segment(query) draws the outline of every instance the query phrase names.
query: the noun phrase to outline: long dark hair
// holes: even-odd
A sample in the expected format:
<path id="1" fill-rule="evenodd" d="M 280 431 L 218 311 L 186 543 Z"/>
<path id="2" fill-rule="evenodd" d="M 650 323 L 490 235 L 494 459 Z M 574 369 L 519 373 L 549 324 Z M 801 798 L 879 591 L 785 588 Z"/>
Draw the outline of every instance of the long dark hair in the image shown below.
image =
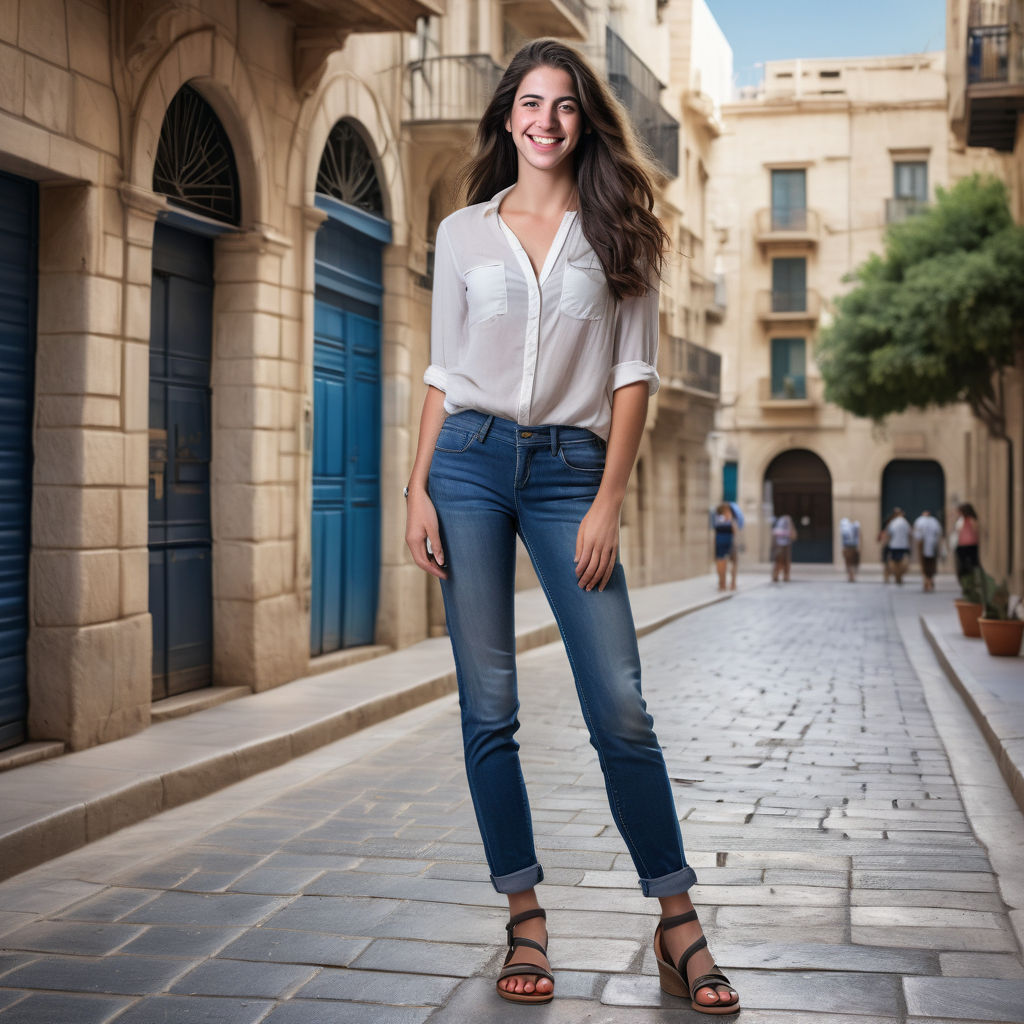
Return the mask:
<path id="1" fill-rule="evenodd" d="M 643 153 L 625 109 L 578 51 L 555 40 L 543 39 L 526 44 L 512 59 L 480 121 L 476 134 L 477 154 L 459 176 L 469 204 L 481 203 L 515 182 L 518 176 L 518 151 L 504 125 L 511 112 L 518 87 L 526 74 L 540 66 L 567 71 L 574 83 L 583 116 L 584 131 L 573 153 L 581 229 L 598 256 L 614 299 L 646 293 L 656 275 L 660 277 L 669 238 L 654 212 L 653 167 Z"/>

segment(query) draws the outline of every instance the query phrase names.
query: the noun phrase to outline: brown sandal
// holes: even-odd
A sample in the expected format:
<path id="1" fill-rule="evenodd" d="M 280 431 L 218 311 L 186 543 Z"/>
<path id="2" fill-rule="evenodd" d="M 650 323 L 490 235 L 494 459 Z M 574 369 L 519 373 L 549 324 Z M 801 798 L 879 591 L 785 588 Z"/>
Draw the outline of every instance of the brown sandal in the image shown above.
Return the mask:
<path id="1" fill-rule="evenodd" d="M 506 926 L 509 947 L 502 970 L 499 975 L 498 982 L 510 977 L 520 975 L 529 975 L 547 979 L 554 983 L 554 977 L 549 971 L 538 965 L 527 963 L 510 963 L 517 947 L 524 946 L 535 949 L 547 958 L 546 947 L 530 939 L 513 935 L 514 928 L 524 921 L 539 917 L 547 920 L 544 909 L 534 908 L 513 916 Z M 553 998 L 553 991 L 549 993 L 525 993 L 509 992 L 496 985 L 499 996 L 512 1002 L 539 1004 L 550 1002 Z"/>
<path id="2" fill-rule="evenodd" d="M 692 1009 L 700 1013 L 721 1015 L 738 1013 L 741 1008 L 738 996 L 733 989 L 733 1000 L 725 1004 L 705 1004 L 697 1001 L 696 995 L 700 988 L 722 986 L 732 988 L 731 984 L 715 963 L 712 971 L 701 976 L 689 984 L 686 969 L 690 958 L 699 950 L 707 947 L 707 939 L 702 935 L 686 949 L 676 966 L 662 959 L 663 951 L 667 956 L 662 937 L 662 932 L 698 919 L 695 909 L 681 915 L 662 920 L 657 927 L 654 939 L 654 947 L 659 970 L 661 989 L 671 995 L 685 997 L 689 995 Z"/>

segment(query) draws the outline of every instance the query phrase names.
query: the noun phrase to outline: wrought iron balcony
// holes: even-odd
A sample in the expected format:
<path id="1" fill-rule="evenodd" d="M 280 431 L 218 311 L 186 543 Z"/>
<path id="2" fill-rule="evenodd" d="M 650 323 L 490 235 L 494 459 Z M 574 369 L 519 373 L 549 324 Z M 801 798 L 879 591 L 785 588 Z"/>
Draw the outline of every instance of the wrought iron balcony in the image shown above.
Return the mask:
<path id="1" fill-rule="evenodd" d="M 664 368 L 668 375 L 667 385 L 698 393 L 703 396 L 719 397 L 721 388 L 721 355 L 687 339 L 671 335 L 668 340 L 666 364 Z"/>
<path id="2" fill-rule="evenodd" d="M 983 8 L 977 5 L 972 6 L 967 39 L 967 142 L 969 146 L 989 147 L 1006 152 L 1013 152 L 1019 115 L 1024 111 L 1024 33 L 1021 28 L 1022 11 L 1019 4 L 1013 3 L 1016 15 L 1003 24 L 983 24 Z"/>
<path id="3" fill-rule="evenodd" d="M 645 141 L 654 157 L 668 176 L 674 178 L 678 176 L 679 164 L 679 122 L 660 105 L 660 93 L 663 87 L 652 71 L 628 45 L 609 26 L 606 30 L 606 66 L 609 83 L 629 113 L 639 136 Z"/>
<path id="4" fill-rule="evenodd" d="M 569 39 L 583 40 L 587 38 L 587 18 L 586 7 L 582 0 L 502 0 L 503 13 L 506 20 L 526 38 L 536 38 L 548 36 Z"/>
<path id="5" fill-rule="evenodd" d="M 919 199 L 904 197 L 885 199 L 885 218 L 887 224 L 899 223 L 928 209 L 930 203 Z"/>
<path id="6" fill-rule="evenodd" d="M 765 208 L 758 211 L 755 217 L 755 239 L 762 249 L 774 244 L 797 245 L 812 247 L 817 246 L 820 235 L 820 217 L 816 209 L 802 208 Z"/>
<path id="7" fill-rule="evenodd" d="M 408 94 L 410 106 L 409 123 L 441 123 L 449 126 L 454 122 L 462 122 L 474 128 L 491 97 L 502 73 L 501 67 L 486 53 L 427 58 L 411 62 L 407 67 Z"/>
<path id="8" fill-rule="evenodd" d="M 790 409 L 814 408 L 823 405 L 823 381 L 819 378 L 809 378 L 804 375 L 795 375 L 774 379 L 769 376 L 758 378 L 758 400 L 762 408 Z"/>
<path id="9" fill-rule="evenodd" d="M 756 305 L 758 318 L 763 321 L 773 322 L 778 321 L 817 321 L 820 314 L 821 306 L 819 293 L 815 289 L 804 288 L 787 290 L 771 289 L 760 290 L 757 295 Z"/>

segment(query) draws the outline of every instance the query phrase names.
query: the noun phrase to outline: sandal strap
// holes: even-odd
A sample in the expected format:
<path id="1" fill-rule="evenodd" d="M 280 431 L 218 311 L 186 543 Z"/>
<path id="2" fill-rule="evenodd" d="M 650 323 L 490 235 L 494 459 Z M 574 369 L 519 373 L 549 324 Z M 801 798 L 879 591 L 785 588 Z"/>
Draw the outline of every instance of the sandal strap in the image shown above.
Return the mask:
<path id="1" fill-rule="evenodd" d="M 691 999 L 695 999 L 697 991 L 702 988 L 707 987 L 725 986 L 731 989 L 732 985 L 725 975 L 715 970 L 696 979 L 690 986 Z"/>
<path id="2" fill-rule="evenodd" d="M 502 968 L 498 980 L 502 980 L 508 977 L 520 975 L 531 975 L 547 979 L 554 982 L 554 977 L 549 971 L 537 965 L 522 963 L 509 964 Z"/>
<path id="3" fill-rule="evenodd" d="M 679 973 L 684 980 L 688 977 L 686 970 L 689 961 L 693 955 L 701 949 L 708 947 L 706 936 L 702 935 L 690 945 L 682 955 L 677 965 L 677 969 Z"/>
<path id="4" fill-rule="evenodd" d="M 545 947 L 539 943 L 526 937 L 514 937 L 508 952 L 508 959 L 512 956 L 516 948 L 524 946 L 534 949 L 546 957 L 548 952 Z"/>
<path id="5" fill-rule="evenodd" d="M 666 931 L 678 926 L 697 920 L 697 914 L 696 910 L 692 910 L 683 914 L 661 920 L 660 924 L 662 931 Z"/>
<path id="6" fill-rule="evenodd" d="M 509 937 L 509 945 L 512 945 L 513 932 L 514 928 L 525 921 L 539 917 L 546 920 L 546 912 L 541 908 L 532 908 L 513 916 L 505 926 Z"/>

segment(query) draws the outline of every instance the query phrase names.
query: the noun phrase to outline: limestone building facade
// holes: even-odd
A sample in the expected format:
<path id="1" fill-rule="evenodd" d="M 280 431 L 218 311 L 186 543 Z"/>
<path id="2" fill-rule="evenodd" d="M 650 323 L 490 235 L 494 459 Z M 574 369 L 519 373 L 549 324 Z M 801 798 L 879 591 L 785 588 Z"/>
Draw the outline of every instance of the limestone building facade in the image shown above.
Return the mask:
<path id="1" fill-rule="evenodd" d="M 561 0 L 512 5 L 495 0 L 348 0 L 341 4 L 247 0 L 11 0 L 0 7 L 0 383 L 0 597 L 0 748 L 28 740 L 57 740 L 74 750 L 144 729 L 162 699 L 229 686 L 259 691 L 379 649 L 402 647 L 444 627 L 437 592 L 405 552 L 403 487 L 410 469 L 427 362 L 432 233 L 453 204 L 452 178 L 503 63 L 524 38 L 552 33 L 582 46 L 618 89 L 662 167 L 658 205 L 680 246 L 663 288 L 663 378 L 624 515 L 623 557 L 634 583 L 704 572 L 707 560 L 708 431 L 717 399 L 717 356 L 703 345 L 707 313 L 716 309 L 702 210 L 717 117 L 689 57 L 709 20 L 702 0 L 617 5 Z M 690 33 L 683 58 L 668 39 L 674 25 Z M 730 60 L 719 32 L 715 60 Z"/>
<path id="2" fill-rule="evenodd" d="M 711 328 L 712 344 L 723 356 L 722 404 L 715 443 L 715 492 L 738 499 L 747 517 L 748 550 L 769 559 L 771 516 L 789 512 L 798 526 L 794 560 L 840 565 L 839 521 L 844 515 L 861 521 L 864 559 L 877 562 L 880 546 L 874 542 L 890 509 L 900 505 L 912 520 L 926 507 L 949 525 L 951 505 L 976 497 L 971 465 L 976 425 L 966 406 L 892 416 L 880 427 L 826 402 L 813 354 L 820 327 L 829 321 L 833 299 L 851 286 L 843 279 L 873 252 L 881 252 L 887 224 L 909 217 L 934 198 L 935 190 L 978 168 L 993 166 L 988 158 L 952 149 L 947 121 L 944 53 L 930 53 L 887 58 L 767 62 L 762 86 L 723 108 L 724 129 L 712 152 L 710 208 L 717 255 L 731 299 L 724 317 Z"/>

